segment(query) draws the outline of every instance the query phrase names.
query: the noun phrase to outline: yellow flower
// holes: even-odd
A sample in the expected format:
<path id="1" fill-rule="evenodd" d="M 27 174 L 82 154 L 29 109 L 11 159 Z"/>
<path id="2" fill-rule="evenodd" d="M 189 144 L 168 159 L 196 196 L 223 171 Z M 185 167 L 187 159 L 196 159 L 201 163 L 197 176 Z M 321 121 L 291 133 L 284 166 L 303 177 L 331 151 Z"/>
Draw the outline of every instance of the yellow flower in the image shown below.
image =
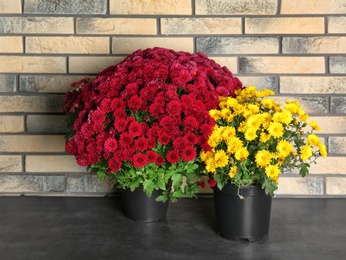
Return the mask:
<path id="1" fill-rule="evenodd" d="M 254 114 L 255 114 L 259 113 L 260 109 L 259 106 L 258 106 L 254 104 L 250 104 L 246 107 Z"/>
<path id="2" fill-rule="evenodd" d="M 310 126 L 313 127 L 311 128 L 317 131 L 320 131 L 321 129 L 319 125 L 313 120 L 311 120 L 310 122 Z"/>
<path id="3" fill-rule="evenodd" d="M 280 140 L 278 144 L 277 145 L 276 149 L 278 152 L 280 157 L 286 157 L 288 156 L 292 153 L 293 149 L 293 148 L 292 144 L 285 140 Z"/>
<path id="4" fill-rule="evenodd" d="M 214 158 L 215 163 L 215 167 L 217 168 L 226 166 L 228 163 L 228 157 L 224 150 L 220 150 L 216 151 Z"/>
<path id="5" fill-rule="evenodd" d="M 223 139 L 227 141 L 230 138 L 235 136 L 236 134 L 236 129 L 232 126 L 227 126 L 229 127 L 225 127 L 225 129 L 222 134 L 221 133 Z"/>
<path id="6" fill-rule="evenodd" d="M 283 111 L 274 113 L 273 117 L 273 121 L 275 121 L 283 123 L 287 125 L 290 124 L 293 119 L 293 117 L 290 111 L 286 110 Z"/>
<path id="7" fill-rule="evenodd" d="M 305 147 L 304 145 L 300 151 L 300 157 L 302 160 L 306 160 L 310 158 L 311 157 L 313 153 L 312 149 L 310 145 L 305 145 Z"/>
<path id="8" fill-rule="evenodd" d="M 240 161 L 243 161 L 248 158 L 249 154 L 248 150 L 244 147 L 242 147 L 236 151 L 235 154 L 235 158 Z"/>
<path id="9" fill-rule="evenodd" d="M 274 95 L 275 93 L 274 91 L 267 89 L 263 89 L 262 91 L 258 91 L 256 96 L 260 98 L 265 97 L 270 95 Z"/>
<path id="10" fill-rule="evenodd" d="M 263 99 L 261 103 L 265 108 L 270 109 L 274 109 L 275 105 L 276 104 L 274 100 L 270 98 L 267 98 Z"/>
<path id="11" fill-rule="evenodd" d="M 284 133 L 284 128 L 282 124 L 278 122 L 271 122 L 268 128 L 269 134 L 275 138 L 277 138 L 281 137 Z"/>
<path id="12" fill-rule="evenodd" d="M 247 141 L 251 141 L 255 139 L 257 137 L 256 130 L 255 130 L 251 128 L 250 128 L 246 130 L 245 133 L 245 138 Z"/>
<path id="13" fill-rule="evenodd" d="M 298 114 L 299 111 L 301 106 L 300 105 L 298 102 L 299 101 L 294 100 L 296 101 L 287 101 L 285 105 L 284 104 L 284 108 L 288 110 L 293 114 Z"/>
<path id="14" fill-rule="evenodd" d="M 248 128 L 252 128 L 252 129 L 256 130 L 260 127 L 261 123 L 264 120 L 262 119 L 263 120 L 259 119 L 262 118 L 257 115 L 259 114 L 256 114 L 251 116 L 246 120 L 246 124 Z"/>
<path id="15" fill-rule="evenodd" d="M 326 156 L 327 158 L 327 153 L 326 146 L 324 144 L 320 143 L 318 144 L 320 155 L 321 153 L 321 156 L 325 158 Z"/>
<path id="16" fill-rule="evenodd" d="M 265 133 L 266 132 L 262 132 L 260 135 L 260 142 L 265 143 L 270 140 L 271 136 L 270 135 Z"/>
<path id="17" fill-rule="evenodd" d="M 214 132 L 209 136 L 208 143 L 211 147 L 216 147 L 219 143 L 221 140 L 221 136 L 215 132 Z"/>
<path id="18" fill-rule="evenodd" d="M 209 111 L 209 115 L 215 120 L 217 120 L 221 118 L 221 114 L 219 110 L 213 109 Z"/>
<path id="19" fill-rule="evenodd" d="M 314 146 L 318 146 L 320 142 L 320 139 L 314 134 L 309 134 L 307 138 L 307 142 L 312 145 Z"/>
<path id="20" fill-rule="evenodd" d="M 270 165 L 266 167 L 265 170 L 266 175 L 274 181 L 276 181 L 280 173 L 280 170 L 278 165 Z"/>
<path id="21" fill-rule="evenodd" d="M 305 111 L 301 109 L 298 111 L 299 119 L 303 121 L 307 121 L 308 120 L 308 116 L 305 112 Z"/>
<path id="22" fill-rule="evenodd" d="M 228 120 L 232 113 L 229 109 L 225 108 L 221 110 L 220 115 L 221 118 Z"/>
<path id="23" fill-rule="evenodd" d="M 227 148 L 227 153 L 229 154 L 233 154 L 243 146 L 243 144 L 240 138 L 237 137 L 233 137 L 226 140 Z"/>
<path id="24" fill-rule="evenodd" d="M 231 168 L 228 175 L 229 175 L 230 178 L 232 178 L 236 175 L 237 171 L 237 166 L 235 166 L 231 167 Z"/>
<path id="25" fill-rule="evenodd" d="M 226 102 L 228 107 L 231 108 L 236 108 L 239 104 L 237 100 L 237 99 L 230 97 L 228 97 Z"/>
<path id="26" fill-rule="evenodd" d="M 257 165 L 263 168 L 269 165 L 272 159 L 272 155 L 269 151 L 265 150 L 261 150 L 257 152 L 255 157 L 255 161 Z"/>

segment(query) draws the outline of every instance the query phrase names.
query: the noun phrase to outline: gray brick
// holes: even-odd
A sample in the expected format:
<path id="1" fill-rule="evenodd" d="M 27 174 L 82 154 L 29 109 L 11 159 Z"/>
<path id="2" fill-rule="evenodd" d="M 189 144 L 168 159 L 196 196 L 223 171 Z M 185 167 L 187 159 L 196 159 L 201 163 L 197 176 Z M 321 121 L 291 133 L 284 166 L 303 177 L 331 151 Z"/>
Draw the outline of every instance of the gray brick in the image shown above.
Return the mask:
<path id="1" fill-rule="evenodd" d="M 240 79 L 244 86 L 255 86 L 257 90 L 262 90 L 265 88 L 270 89 L 276 92 L 277 94 L 278 90 L 278 78 L 276 77 L 252 77 L 242 76 Z"/>
<path id="2" fill-rule="evenodd" d="M 16 76 L 14 75 L 10 75 L 0 74 L 0 92 L 14 92 L 16 87 L 16 81 L 17 83 Z"/>
<path id="3" fill-rule="evenodd" d="M 341 74 L 345 74 L 346 72 L 346 56 L 338 56 L 336 57 L 330 57 L 329 62 L 330 69 L 330 73 Z"/>
<path id="4" fill-rule="evenodd" d="M 346 53 L 346 37 L 283 37 L 283 53 Z"/>
<path id="5" fill-rule="evenodd" d="M 98 178 L 94 175 L 86 174 L 70 174 L 67 178 L 67 185 L 66 192 L 69 193 L 79 193 L 98 192 L 103 193 L 107 192 L 111 192 L 112 190 L 108 181 L 106 180 L 103 182 L 97 179 Z"/>
<path id="6" fill-rule="evenodd" d="M 29 132 L 36 133 L 66 133 L 67 131 L 66 121 L 64 116 L 58 115 L 28 115 L 27 118 L 27 128 Z"/>
<path id="7" fill-rule="evenodd" d="M 331 112 L 337 114 L 346 114 L 346 97 L 331 97 Z"/>
<path id="8" fill-rule="evenodd" d="M 346 154 L 346 137 L 330 137 L 329 140 L 329 153 L 336 154 Z"/>
<path id="9" fill-rule="evenodd" d="M 75 0 L 71 1 L 67 0 L 26 0 L 24 3 L 24 13 L 47 14 L 106 14 L 107 8 L 107 0 Z"/>
<path id="10" fill-rule="evenodd" d="M 56 176 L 50 176 L 20 175 L 0 175 L 0 192 L 9 192 L 32 193 L 43 193 L 47 192 L 58 193 L 64 192 L 65 188 L 65 176 L 60 175 Z"/>
<path id="11" fill-rule="evenodd" d="M 274 37 L 201 37 L 197 39 L 197 51 L 202 52 L 209 55 L 218 54 L 243 54 L 247 53 L 251 54 L 262 53 L 260 54 L 269 53 L 278 53 L 279 49 L 279 45 L 278 38 Z"/>

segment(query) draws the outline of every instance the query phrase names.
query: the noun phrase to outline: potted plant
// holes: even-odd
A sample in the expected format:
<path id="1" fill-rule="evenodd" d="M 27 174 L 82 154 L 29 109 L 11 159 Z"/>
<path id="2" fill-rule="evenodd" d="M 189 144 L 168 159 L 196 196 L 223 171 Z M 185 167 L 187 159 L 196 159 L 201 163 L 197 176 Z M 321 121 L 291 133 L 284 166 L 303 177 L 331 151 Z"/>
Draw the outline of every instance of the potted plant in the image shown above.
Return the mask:
<path id="1" fill-rule="evenodd" d="M 285 171 L 297 171 L 303 178 L 308 174 L 310 165 L 316 162 L 317 157 L 327 157 L 326 147 L 313 132 L 320 129 L 315 121 L 311 121 L 308 126 L 308 116 L 297 101 L 287 101 L 283 106 L 278 104 L 274 99 L 267 97 L 275 93 L 270 90 L 257 91 L 255 87 L 251 86 L 236 91 L 236 97 L 220 97 L 219 108 L 210 110 L 210 115 L 217 121 L 207 143 L 212 147 L 210 151 L 201 151 L 201 159 L 210 177 L 209 181 L 214 190 L 215 203 L 220 232 L 226 239 L 236 239 L 259 240 L 268 234 L 271 205 L 271 199 L 278 187 L 279 175 Z"/>
<path id="2" fill-rule="evenodd" d="M 63 109 L 68 119 L 69 131 L 67 136 L 66 151 L 75 156 L 79 165 L 86 166 L 102 180 L 109 178 L 111 183 L 131 196 L 140 193 L 159 202 L 175 201 L 184 196 L 192 197 L 198 189 L 199 181 L 199 152 L 209 148 L 207 141 L 215 122 L 209 114 L 208 110 L 217 108 L 220 95 L 225 96 L 233 96 L 235 91 L 241 88 L 241 82 L 226 68 L 219 65 L 201 53 L 193 54 L 155 47 L 134 52 L 117 65 L 112 66 L 99 73 L 93 80 L 84 79 L 71 85 L 70 91 L 65 94 L 66 103 Z M 130 198 L 131 205 L 138 199 Z M 133 217 L 140 221 L 140 217 Z M 143 220 L 149 220 L 145 216 Z"/>

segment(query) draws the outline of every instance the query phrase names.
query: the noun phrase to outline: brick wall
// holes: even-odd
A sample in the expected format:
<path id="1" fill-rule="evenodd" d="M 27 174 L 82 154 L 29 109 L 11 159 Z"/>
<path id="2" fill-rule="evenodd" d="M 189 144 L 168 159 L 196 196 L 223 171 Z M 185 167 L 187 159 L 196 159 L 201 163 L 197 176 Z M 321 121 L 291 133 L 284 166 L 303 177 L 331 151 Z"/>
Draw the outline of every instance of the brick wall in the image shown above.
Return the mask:
<path id="1" fill-rule="evenodd" d="M 278 93 L 278 99 L 295 98 L 301 102 L 311 118 L 316 120 L 323 128 L 320 134 L 328 147 L 329 157 L 318 161 L 317 165 L 312 166 L 311 174 L 304 179 L 294 174 L 287 174 L 281 177 L 277 196 L 346 197 L 346 169 L 344 165 L 346 158 L 346 0 L 169 0 L 163 1 L 141 0 L 10 0 L 0 0 L 0 195 L 100 195 L 110 192 L 108 183 L 101 183 L 74 162 L 74 158 L 64 151 L 64 134 L 66 129 L 61 110 L 63 103 L 62 95 L 69 88 L 69 84 L 86 76 L 93 76 L 99 71 L 118 62 L 137 49 L 158 46 L 192 52 L 202 51 L 219 63 L 226 66 L 247 85 L 251 84 L 272 89 Z"/>

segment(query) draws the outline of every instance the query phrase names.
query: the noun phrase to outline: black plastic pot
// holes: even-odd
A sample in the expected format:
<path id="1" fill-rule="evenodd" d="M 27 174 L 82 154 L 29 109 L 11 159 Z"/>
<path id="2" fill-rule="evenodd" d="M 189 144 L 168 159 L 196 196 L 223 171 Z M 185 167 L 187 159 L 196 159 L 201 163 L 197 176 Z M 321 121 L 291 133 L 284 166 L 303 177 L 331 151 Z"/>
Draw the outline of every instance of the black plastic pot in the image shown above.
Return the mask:
<path id="1" fill-rule="evenodd" d="M 163 193 L 159 190 L 154 190 L 150 199 L 142 189 L 138 188 L 133 191 L 132 193 L 130 189 L 123 190 L 122 193 L 124 212 L 127 217 L 133 220 L 140 222 L 151 222 L 158 221 L 165 218 L 167 211 L 168 205 L 168 201 L 163 203 L 164 202 L 158 202 L 154 200 Z"/>
<path id="2" fill-rule="evenodd" d="M 240 190 L 240 194 L 246 199 L 240 199 L 237 194 L 238 186 L 226 184 L 222 190 L 219 190 L 216 186 L 214 189 L 214 197 L 216 214 L 216 218 L 218 226 L 218 233 L 227 240 L 235 240 L 258 241 L 263 239 L 268 236 L 269 231 L 272 197 L 265 194 L 264 190 L 259 186 L 254 185 Z"/>

